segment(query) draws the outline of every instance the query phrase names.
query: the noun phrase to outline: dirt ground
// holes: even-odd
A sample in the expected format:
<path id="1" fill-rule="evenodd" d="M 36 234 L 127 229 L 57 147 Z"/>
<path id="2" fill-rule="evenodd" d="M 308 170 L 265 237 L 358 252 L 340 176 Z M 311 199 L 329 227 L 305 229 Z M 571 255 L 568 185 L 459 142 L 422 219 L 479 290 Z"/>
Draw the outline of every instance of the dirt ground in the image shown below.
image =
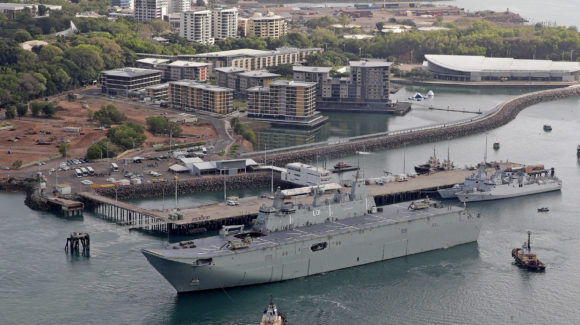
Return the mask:
<path id="1" fill-rule="evenodd" d="M 41 160 L 46 160 L 59 155 L 58 150 L 58 144 L 62 142 L 68 142 L 72 145 L 68 157 L 84 157 L 87 149 L 90 145 L 104 138 L 107 131 L 99 128 L 99 123 L 87 120 L 88 110 L 81 107 L 86 104 L 95 112 L 103 105 L 114 104 L 117 108 L 126 114 L 129 120 L 145 125 L 146 116 L 160 115 L 160 111 L 141 107 L 137 107 L 130 102 L 126 103 L 113 103 L 103 99 L 86 98 L 72 102 L 61 100 L 56 101 L 61 108 L 53 118 L 36 117 L 28 116 L 10 121 L 13 127 L 0 130 L 0 166 L 11 166 L 17 160 L 22 160 L 23 164 Z M 198 141 L 205 141 L 217 138 L 217 133 L 211 124 L 201 121 L 196 125 L 182 125 L 184 138 L 173 139 L 174 144 Z M 158 137 L 146 131 L 147 138 L 143 150 L 151 149 L 154 144 L 170 142 L 168 137 Z M 83 131 L 79 133 L 63 131 L 65 127 L 79 127 Z M 51 134 L 40 134 L 40 131 L 50 131 Z M 168 117 L 174 115 L 169 110 Z M 36 144 L 39 142 L 47 144 Z"/>

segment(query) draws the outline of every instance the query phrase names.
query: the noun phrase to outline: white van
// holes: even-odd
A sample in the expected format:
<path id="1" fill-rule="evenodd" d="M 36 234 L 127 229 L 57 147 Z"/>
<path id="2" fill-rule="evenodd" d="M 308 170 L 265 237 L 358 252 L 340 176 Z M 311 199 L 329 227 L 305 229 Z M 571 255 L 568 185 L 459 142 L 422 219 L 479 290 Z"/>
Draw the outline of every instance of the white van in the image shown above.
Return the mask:
<path id="1" fill-rule="evenodd" d="M 82 171 L 83 176 L 87 176 L 89 175 L 88 170 L 84 167 L 80 167 L 81 173 Z"/>
<path id="2" fill-rule="evenodd" d="M 119 169 L 118 165 L 115 163 L 111 163 L 112 171 L 117 172 Z"/>
<path id="3" fill-rule="evenodd" d="M 95 173 L 93 168 L 89 166 L 85 168 L 87 169 L 89 175 L 93 176 Z"/>
<path id="4" fill-rule="evenodd" d="M 82 177 L 83 175 L 82 171 L 81 170 L 77 168 L 77 169 L 74 170 L 75 172 L 76 177 Z"/>

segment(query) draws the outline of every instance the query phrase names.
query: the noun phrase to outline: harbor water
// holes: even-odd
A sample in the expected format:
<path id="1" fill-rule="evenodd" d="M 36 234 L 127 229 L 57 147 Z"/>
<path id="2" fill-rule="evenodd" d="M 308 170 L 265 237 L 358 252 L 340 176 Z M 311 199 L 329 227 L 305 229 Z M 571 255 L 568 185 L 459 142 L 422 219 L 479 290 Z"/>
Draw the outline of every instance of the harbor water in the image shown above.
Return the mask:
<path id="1" fill-rule="evenodd" d="M 468 208 L 485 218 L 478 242 L 470 244 L 279 283 L 177 296 L 174 290 L 147 262 L 140 252 L 142 248 L 160 248 L 168 239 L 119 229 L 87 212 L 82 218 L 67 219 L 48 213 L 33 211 L 24 206 L 24 194 L 0 193 L 0 324 L 67 324 L 72 323 L 113 324 L 257 324 L 272 294 L 279 310 L 287 315 L 290 324 L 514 324 L 541 323 L 570 324 L 580 317 L 577 302 L 580 297 L 580 265 L 574 262 L 580 258 L 578 234 L 580 202 L 580 164 L 576 156 L 576 147 L 580 140 L 580 98 L 571 98 L 537 105 L 525 110 L 513 121 L 487 134 L 490 149 L 493 142 L 501 142 L 501 150 L 487 152 L 487 160 L 506 160 L 554 167 L 563 181 L 563 191 L 500 201 L 468 204 Z M 427 160 L 435 147 L 438 157 L 449 155 L 458 166 L 474 165 L 483 159 L 486 134 L 476 134 L 468 137 L 343 158 L 347 162 L 360 164 L 366 177 L 382 175 L 384 170 L 399 173 Z M 532 247 L 547 266 L 546 273 L 529 273 L 513 265 L 511 249 L 522 245 L 528 230 L 532 230 Z M 454 98 L 468 108 L 489 107 L 512 94 L 489 95 L 458 90 L 435 91 L 438 101 Z M 425 121 L 461 118 L 461 113 L 425 110 L 423 117 L 419 110 L 408 117 L 397 117 L 387 122 L 389 127 L 410 127 Z M 91 257 L 71 256 L 64 252 L 65 238 L 74 230 L 91 233 Z M 223 200 L 223 192 L 179 197 L 178 205 L 190 205 Z M 140 206 L 161 208 L 162 199 L 138 201 Z M 270 189 L 236 192 L 240 197 L 259 194 Z M 168 208 L 174 205 L 169 193 L 164 201 Z M 537 213 L 537 207 L 550 207 L 548 213 Z M 549 123 L 554 130 L 545 133 L 541 127 Z"/>

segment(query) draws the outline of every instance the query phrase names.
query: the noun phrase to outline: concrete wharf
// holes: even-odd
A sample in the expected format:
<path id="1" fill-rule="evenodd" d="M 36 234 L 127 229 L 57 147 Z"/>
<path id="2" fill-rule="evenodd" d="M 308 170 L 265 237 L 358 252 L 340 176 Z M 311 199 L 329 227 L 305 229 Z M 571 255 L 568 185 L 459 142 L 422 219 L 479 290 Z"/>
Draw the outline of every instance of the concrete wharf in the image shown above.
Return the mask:
<path id="1" fill-rule="evenodd" d="M 46 203 L 52 206 L 55 206 L 59 208 L 65 216 L 69 217 L 70 216 L 78 216 L 82 214 L 84 208 L 84 204 L 81 202 L 67 199 L 59 197 L 46 197 Z"/>
<path id="2" fill-rule="evenodd" d="M 151 232 L 184 235 L 198 233 L 200 229 L 207 230 L 213 230 L 220 229 L 222 225 L 241 224 L 247 224 L 258 215 L 259 207 L 264 203 L 270 205 L 272 199 L 253 197 L 240 199 L 239 204 L 230 206 L 223 202 L 196 207 L 181 208 L 176 211 L 172 210 L 148 210 L 137 207 L 131 204 L 119 201 L 86 191 L 79 194 L 85 201 L 90 201 L 98 216 L 132 228 L 141 228 Z M 382 205 L 421 198 L 427 196 L 436 196 L 437 188 L 445 188 L 464 181 L 465 177 L 473 173 L 473 170 L 461 169 L 445 171 L 414 177 L 405 182 L 393 182 L 382 185 L 371 184 L 366 186 L 368 193 L 374 196 L 377 205 Z M 288 200 L 298 204 L 309 204 L 313 201 L 311 196 L 304 197 L 293 197 Z M 168 216 L 168 215 L 178 213 L 183 217 L 177 220 Z M 489 168 L 488 174 L 493 173 L 493 169 Z M 343 191 L 350 191 L 348 187 Z"/>

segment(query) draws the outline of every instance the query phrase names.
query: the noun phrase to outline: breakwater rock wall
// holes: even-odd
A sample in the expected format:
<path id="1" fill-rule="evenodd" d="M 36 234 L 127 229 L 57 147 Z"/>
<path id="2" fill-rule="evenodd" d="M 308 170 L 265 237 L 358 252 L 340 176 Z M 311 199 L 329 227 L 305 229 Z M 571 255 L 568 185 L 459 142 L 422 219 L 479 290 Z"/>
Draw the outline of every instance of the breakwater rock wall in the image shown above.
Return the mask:
<path id="1" fill-rule="evenodd" d="M 46 211 L 49 210 L 49 206 L 43 201 L 39 194 L 38 187 L 38 180 L 31 178 L 20 178 L 9 177 L 5 178 L 0 178 L 0 191 L 13 192 L 23 192 L 26 194 L 25 203 L 28 207 L 34 210 Z"/>
<path id="2" fill-rule="evenodd" d="M 97 194 L 113 198 L 117 197 L 119 200 L 130 199 L 137 199 L 166 196 L 171 197 L 175 192 L 175 180 L 161 183 L 151 183 L 136 185 L 121 186 L 113 187 L 94 189 Z M 224 181 L 224 177 L 220 175 L 210 175 L 190 179 L 180 180 L 177 181 L 177 189 L 178 195 L 204 192 L 219 191 L 223 191 Z M 255 173 L 248 173 L 226 176 L 226 186 L 227 190 L 241 189 L 246 188 L 271 187 L 271 172 L 257 172 Z M 274 186 L 288 187 L 288 184 L 280 181 L 280 173 L 274 173 Z"/>
<path id="3" fill-rule="evenodd" d="M 407 145 L 427 143 L 461 137 L 494 129 L 506 124 L 515 118 L 520 111 L 537 103 L 565 98 L 580 95 L 580 85 L 575 85 L 570 87 L 538 91 L 513 97 L 499 104 L 495 110 L 488 114 L 459 122 L 452 122 L 434 127 L 426 127 L 390 135 L 379 135 L 375 138 L 370 135 L 363 140 L 356 140 L 334 144 L 324 144 L 324 146 L 286 152 L 267 154 L 268 164 L 272 163 L 278 166 L 282 166 L 289 162 L 302 161 L 313 161 L 318 156 L 333 158 L 338 158 L 355 154 L 358 151 L 372 151 L 400 147 Z M 249 157 L 259 162 L 263 162 L 264 154 L 259 152 Z"/>

